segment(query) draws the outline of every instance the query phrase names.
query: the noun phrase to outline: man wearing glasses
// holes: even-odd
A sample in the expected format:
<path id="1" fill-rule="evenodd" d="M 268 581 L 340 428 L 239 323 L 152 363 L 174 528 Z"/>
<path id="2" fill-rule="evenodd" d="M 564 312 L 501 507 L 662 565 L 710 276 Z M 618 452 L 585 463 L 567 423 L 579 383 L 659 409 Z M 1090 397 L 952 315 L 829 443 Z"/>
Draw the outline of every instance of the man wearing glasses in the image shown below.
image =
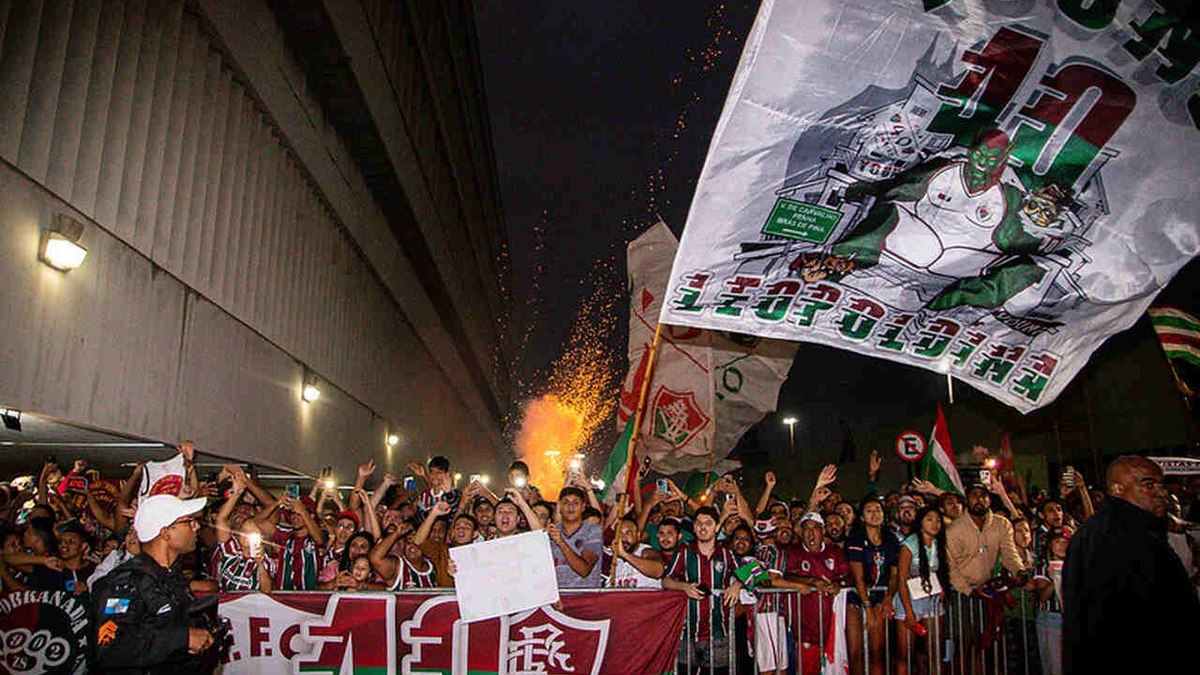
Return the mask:
<path id="1" fill-rule="evenodd" d="M 170 495 L 155 495 L 143 501 L 137 510 L 133 525 L 141 545 L 141 553 L 119 566 L 97 583 L 93 597 L 92 643 L 95 651 L 94 671 L 114 673 L 204 673 L 202 654 L 213 646 L 213 636 L 208 630 L 191 626 L 189 610 L 195 600 L 175 563 L 179 557 L 195 548 L 198 523 L 195 515 L 205 507 L 205 498 L 182 500 Z"/>

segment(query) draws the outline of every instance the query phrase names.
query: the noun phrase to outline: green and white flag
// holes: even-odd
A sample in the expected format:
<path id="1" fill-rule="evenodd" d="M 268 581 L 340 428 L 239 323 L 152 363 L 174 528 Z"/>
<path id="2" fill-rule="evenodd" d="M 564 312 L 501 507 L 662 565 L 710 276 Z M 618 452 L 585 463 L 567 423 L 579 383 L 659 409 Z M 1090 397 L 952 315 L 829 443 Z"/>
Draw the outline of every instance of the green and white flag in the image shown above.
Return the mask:
<path id="1" fill-rule="evenodd" d="M 1187 23 L 1153 2 L 1058 0 L 1015 2 L 969 0 L 764 0 L 750 33 L 698 182 L 661 314 L 662 323 L 824 344 L 933 370 L 949 368 L 956 378 L 1027 413 L 1054 400 L 1104 339 L 1132 325 L 1164 285 L 1200 248 L 1200 190 L 1196 190 L 1200 135 L 1196 60 Z"/>
<path id="2" fill-rule="evenodd" d="M 918 471 L 922 479 L 927 480 L 943 490 L 965 495 L 964 487 L 956 466 L 956 461 L 946 421 L 940 403 L 937 409 L 935 421 L 926 453 L 919 462 Z"/>
<path id="3" fill-rule="evenodd" d="M 609 496 L 625 493 L 634 488 L 630 483 L 628 475 L 626 471 L 631 447 L 631 440 L 633 429 L 633 420 L 629 418 L 622 432 L 614 444 L 609 457 L 599 476 L 606 486 L 600 492 L 601 501 L 608 500 Z"/>

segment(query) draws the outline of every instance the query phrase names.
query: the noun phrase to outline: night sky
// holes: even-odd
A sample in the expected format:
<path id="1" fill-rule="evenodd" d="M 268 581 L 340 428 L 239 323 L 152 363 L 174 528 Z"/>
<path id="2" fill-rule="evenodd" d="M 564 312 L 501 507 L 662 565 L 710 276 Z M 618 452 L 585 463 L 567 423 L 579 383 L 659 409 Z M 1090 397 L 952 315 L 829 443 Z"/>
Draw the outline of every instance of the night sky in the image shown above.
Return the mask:
<path id="1" fill-rule="evenodd" d="M 590 3 L 478 1 L 475 9 L 508 238 L 514 302 L 511 332 L 518 337 L 514 368 L 520 396 L 533 396 L 570 334 L 580 303 L 598 293 L 619 318 L 612 332 L 601 337 L 611 347 L 618 378 L 624 375 L 627 307 L 624 295 L 624 246 L 660 216 L 680 235 L 693 191 L 747 33 L 756 13 L 758 2 L 653 3 L 624 0 Z M 1088 456 L 1093 446 L 1102 454 L 1181 443 L 1191 432 L 1147 320 L 1107 343 L 1056 404 L 1027 417 L 956 382 L 956 402 L 946 413 L 960 455 L 974 443 L 996 446 L 1001 432 L 1009 431 L 1017 450 L 1034 449 L 1065 461 Z M 945 378 L 938 374 L 813 345 L 803 345 L 781 396 L 779 411 L 798 415 L 797 458 L 786 458 L 788 439 L 778 416 L 768 416 L 741 444 L 749 476 L 755 473 L 764 452 L 798 470 L 805 485 L 820 464 L 837 460 L 849 428 L 862 469 L 872 446 L 888 452 L 890 471 L 902 471 L 889 448 L 897 433 L 907 427 L 928 434 L 937 403 L 947 404 Z M 1200 273 L 1193 262 L 1163 296 L 1190 311 L 1199 309 L 1193 295 Z"/>

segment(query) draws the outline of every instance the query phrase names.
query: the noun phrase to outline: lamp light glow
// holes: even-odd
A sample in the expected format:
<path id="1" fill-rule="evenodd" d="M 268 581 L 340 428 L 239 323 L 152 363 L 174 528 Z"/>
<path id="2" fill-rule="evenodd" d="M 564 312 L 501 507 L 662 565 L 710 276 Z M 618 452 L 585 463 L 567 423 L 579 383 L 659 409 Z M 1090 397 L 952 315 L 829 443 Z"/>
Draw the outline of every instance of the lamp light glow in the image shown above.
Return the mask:
<path id="1" fill-rule="evenodd" d="M 399 436 L 395 434 L 388 434 L 386 441 L 387 445 L 392 447 L 396 446 L 399 442 Z"/>
<path id="2" fill-rule="evenodd" d="M 791 426 L 797 423 L 798 419 L 795 417 L 788 416 L 790 417 L 785 417 L 782 421 L 786 426 Z"/>
<path id="3" fill-rule="evenodd" d="M 77 268 L 81 266 L 88 253 L 87 249 L 79 244 L 56 232 L 51 232 L 45 238 L 40 257 L 47 265 L 59 271 L 66 272 Z"/>
<path id="4" fill-rule="evenodd" d="M 302 394 L 302 399 L 306 402 L 312 402 L 318 400 L 320 397 L 320 391 L 314 384 L 306 384 L 303 389 Z"/>

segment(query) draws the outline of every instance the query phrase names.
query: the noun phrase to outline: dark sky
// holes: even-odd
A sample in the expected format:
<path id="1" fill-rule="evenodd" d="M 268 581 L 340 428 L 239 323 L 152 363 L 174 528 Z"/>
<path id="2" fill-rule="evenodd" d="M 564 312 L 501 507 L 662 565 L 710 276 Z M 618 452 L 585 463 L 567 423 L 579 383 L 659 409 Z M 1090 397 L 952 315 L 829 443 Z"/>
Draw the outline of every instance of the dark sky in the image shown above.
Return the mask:
<path id="1" fill-rule="evenodd" d="M 479 0 L 475 9 L 508 236 L 514 288 L 513 334 L 521 335 L 514 371 L 528 393 L 537 394 L 537 384 L 567 341 L 579 304 L 597 288 L 608 295 L 620 295 L 624 280 L 624 246 L 660 214 L 679 235 L 715 124 L 758 2 L 671 3 L 612 0 L 597 3 Z M 1096 447 L 1101 454 L 1178 442 L 1188 433 L 1161 354 L 1145 320 L 1109 342 L 1055 405 L 1027 417 L 957 383 L 956 405 L 946 411 L 960 454 L 975 442 L 996 445 L 1001 431 L 1010 431 L 1016 445 L 1070 458 Z M 908 426 L 927 434 L 936 405 L 947 398 L 942 375 L 823 347 L 803 345 L 781 396 L 780 410 L 800 416 L 797 432 L 798 468 L 806 470 L 836 458 L 843 441 L 841 418 L 853 434 L 860 462 L 874 445 L 886 450 L 897 433 Z M 787 438 L 778 416 L 770 416 L 742 442 L 749 452 L 787 450 Z M 1194 310 L 1197 270 L 1194 264 L 1167 290 L 1176 302 Z M 623 373 L 627 307 L 622 295 L 612 309 L 620 318 L 609 340 L 617 356 L 614 366 Z"/>

